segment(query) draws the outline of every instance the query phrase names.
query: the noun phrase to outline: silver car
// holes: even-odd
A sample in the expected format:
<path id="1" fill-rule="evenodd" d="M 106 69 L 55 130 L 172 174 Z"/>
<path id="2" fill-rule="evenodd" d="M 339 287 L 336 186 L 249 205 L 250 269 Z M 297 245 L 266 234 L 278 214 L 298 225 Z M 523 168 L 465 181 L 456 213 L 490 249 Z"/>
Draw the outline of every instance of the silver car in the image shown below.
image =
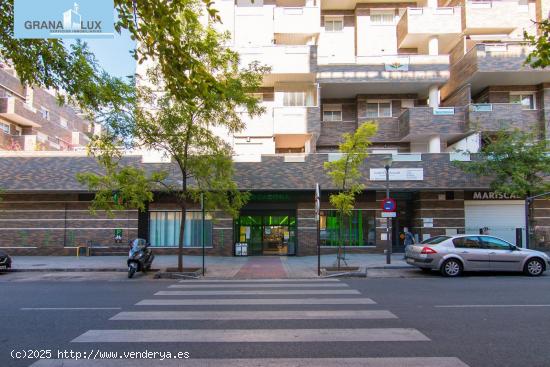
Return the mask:
<path id="1" fill-rule="evenodd" d="M 520 248 L 496 237 L 485 235 L 455 235 L 453 236 L 436 236 L 417 244 L 407 246 L 405 256 L 406 262 L 427 271 L 438 270 L 445 276 L 452 277 L 460 276 L 463 271 L 521 271 L 530 276 L 540 276 L 550 265 L 550 257 L 542 252 Z"/>

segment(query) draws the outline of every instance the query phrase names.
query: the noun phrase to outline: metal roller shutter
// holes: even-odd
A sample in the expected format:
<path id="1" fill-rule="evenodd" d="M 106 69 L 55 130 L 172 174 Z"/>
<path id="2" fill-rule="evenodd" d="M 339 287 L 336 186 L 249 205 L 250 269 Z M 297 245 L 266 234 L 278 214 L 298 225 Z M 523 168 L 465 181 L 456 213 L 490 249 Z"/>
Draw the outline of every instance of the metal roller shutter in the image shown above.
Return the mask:
<path id="1" fill-rule="evenodd" d="M 498 237 L 515 244 L 516 242 L 516 228 L 522 228 L 522 237 L 525 242 L 525 230 L 524 207 L 523 201 L 511 201 L 486 200 L 482 201 L 465 201 L 465 231 L 469 234 L 478 234 L 480 228 L 489 227 L 489 234 Z"/>

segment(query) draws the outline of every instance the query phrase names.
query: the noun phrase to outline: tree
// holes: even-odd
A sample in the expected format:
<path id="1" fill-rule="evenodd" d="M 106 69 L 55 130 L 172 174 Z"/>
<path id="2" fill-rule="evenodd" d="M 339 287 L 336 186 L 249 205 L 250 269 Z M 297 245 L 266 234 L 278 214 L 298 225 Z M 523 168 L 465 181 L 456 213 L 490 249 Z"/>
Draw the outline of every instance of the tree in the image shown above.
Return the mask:
<path id="1" fill-rule="evenodd" d="M 343 140 L 339 147 L 342 157 L 337 160 L 330 162 L 325 162 L 323 166 L 340 192 L 330 195 L 329 200 L 331 204 L 336 210 L 339 216 L 338 253 L 337 257 L 339 269 L 342 250 L 342 234 L 344 223 L 344 217 L 349 217 L 355 205 L 355 198 L 365 187 L 362 182 L 362 174 L 360 168 L 368 154 L 367 148 L 371 145 L 370 139 L 377 133 L 377 125 L 373 122 L 366 122 L 361 124 L 353 134 L 347 133 L 343 134 Z"/>
<path id="2" fill-rule="evenodd" d="M 550 182 L 548 178 L 550 171 L 550 158 L 548 154 L 545 140 L 537 140 L 533 133 L 523 132 L 517 129 L 512 131 L 501 130 L 494 136 L 488 136 L 475 161 L 467 162 L 454 162 L 466 172 L 481 176 L 491 176 L 491 189 L 497 192 L 517 195 L 521 197 L 525 197 L 544 192 L 550 191 Z"/>
<path id="3" fill-rule="evenodd" d="M 243 108 L 246 114 L 255 115 L 263 112 L 258 100 L 251 94 L 259 88 L 264 74 L 268 69 L 254 63 L 243 69 L 239 68 L 239 55 L 224 45 L 227 36 L 216 32 L 212 23 L 205 25 L 200 21 L 202 2 L 179 0 L 162 4 L 186 3 L 182 16 L 185 21 L 178 21 L 171 37 L 177 39 L 178 59 L 173 61 L 181 67 L 177 74 L 185 78 L 172 78 L 175 72 L 160 61 L 158 67 L 149 71 L 136 90 L 133 120 L 123 129 L 107 129 L 107 133 L 93 140 L 91 150 L 104 170 L 103 174 L 88 173 L 78 178 L 92 189 L 98 191 L 93 205 L 97 208 L 111 208 L 116 205 L 141 207 L 153 197 L 152 191 L 162 189 L 173 194 L 180 208 L 181 218 L 179 235 L 178 270 L 183 268 L 182 256 L 186 213 L 189 202 L 196 202 L 202 193 L 209 208 L 219 208 L 235 216 L 247 200 L 248 194 L 239 192 L 233 178 L 232 148 L 213 129 L 221 129 L 228 133 L 238 132 L 244 128 L 239 109 Z M 136 149 L 158 150 L 164 152 L 174 161 L 178 174 L 172 177 L 168 171 L 149 173 L 142 169 L 119 164 L 122 158 L 120 147 Z M 165 60 L 167 54 L 174 56 L 171 49 L 156 49 L 157 45 L 146 46 L 156 59 Z M 113 203 L 111 199 L 113 191 L 119 193 L 122 203 Z M 161 26 L 162 22 L 157 21 L 154 25 L 143 25 L 148 27 Z M 152 33 L 165 31 L 156 28 Z"/>
<path id="4" fill-rule="evenodd" d="M 528 64 L 534 68 L 544 68 L 550 65 L 550 20 L 548 18 L 534 24 L 539 31 L 539 35 L 532 35 L 524 31 L 524 37 L 534 49 L 527 57 L 526 62 Z"/>

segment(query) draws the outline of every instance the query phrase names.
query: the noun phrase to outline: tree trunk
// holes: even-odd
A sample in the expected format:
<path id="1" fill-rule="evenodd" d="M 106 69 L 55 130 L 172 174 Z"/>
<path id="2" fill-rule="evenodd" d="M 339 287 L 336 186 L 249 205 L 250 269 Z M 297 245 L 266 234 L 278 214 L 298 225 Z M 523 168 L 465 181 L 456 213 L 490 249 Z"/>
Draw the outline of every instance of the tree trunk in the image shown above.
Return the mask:
<path id="1" fill-rule="evenodd" d="M 183 246 L 184 236 L 185 226 L 186 210 L 186 206 L 185 202 L 181 201 L 180 202 L 180 211 L 181 215 L 180 228 L 178 244 L 178 272 L 182 272 L 183 270 Z"/>

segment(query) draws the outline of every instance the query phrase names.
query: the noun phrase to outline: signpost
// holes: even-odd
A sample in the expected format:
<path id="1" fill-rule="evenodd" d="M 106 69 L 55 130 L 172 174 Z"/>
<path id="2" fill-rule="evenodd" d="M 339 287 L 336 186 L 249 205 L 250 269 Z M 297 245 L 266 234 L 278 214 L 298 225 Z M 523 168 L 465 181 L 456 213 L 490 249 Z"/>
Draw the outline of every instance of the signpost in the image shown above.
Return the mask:
<path id="1" fill-rule="evenodd" d="M 322 275 L 321 274 L 320 259 L 320 204 L 321 198 L 320 191 L 320 187 L 319 183 L 316 183 L 315 192 L 315 216 L 317 227 L 317 245 L 318 267 L 318 276 Z"/>
<path id="2" fill-rule="evenodd" d="M 201 198 L 202 224 L 201 222 L 202 229 L 201 233 L 202 251 L 202 275 L 204 278 L 205 272 L 205 212 L 204 197 L 204 193 L 201 193 Z"/>

